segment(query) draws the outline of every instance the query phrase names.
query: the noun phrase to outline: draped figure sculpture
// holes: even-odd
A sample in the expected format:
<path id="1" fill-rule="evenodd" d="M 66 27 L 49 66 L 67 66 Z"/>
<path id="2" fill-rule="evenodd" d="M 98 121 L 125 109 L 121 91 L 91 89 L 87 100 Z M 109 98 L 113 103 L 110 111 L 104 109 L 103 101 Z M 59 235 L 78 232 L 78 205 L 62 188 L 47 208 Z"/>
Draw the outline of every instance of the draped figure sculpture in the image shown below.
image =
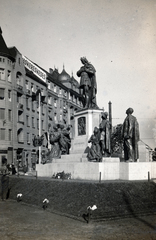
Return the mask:
<path id="1" fill-rule="evenodd" d="M 98 128 L 96 127 L 95 126 L 94 131 L 89 140 L 88 143 L 91 143 L 91 148 L 90 146 L 89 151 L 87 155 L 87 156 L 90 162 L 91 161 L 101 162 L 102 158 L 102 155 L 99 143 L 100 141 L 100 133 Z"/>
<path id="2" fill-rule="evenodd" d="M 102 155 L 106 157 L 110 156 L 111 152 L 111 148 L 110 143 L 111 138 L 110 134 L 111 124 L 109 120 L 107 119 L 108 115 L 108 113 L 106 112 L 102 112 L 101 114 L 101 118 L 102 120 L 99 126 L 100 132 L 100 141 L 101 151 Z"/>
<path id="3" fill-rule="evenodd" d="M 124 121 L 123 126 L 122 135 L 124 142 L 124 157 L 126 162 L 136 162 L 139 157 L 138 149 L 139 133 L 139 125 L 136 118 L 132 115 L 133 111 L 133 109 L 132 108 L 128 108 L 126 111 L 127 116 Z"/>
<path id="4" fill-rule="evenodd" d="M 96 71 L 94 67 L 85 57 L 80 58 L 80 59 L 83 65 L 77 72 L 77 76 L 80 77 L 80 92 L 83 96 L 84 98 L 84 102 L 83 107 L 87 108 L 91 108 L 96 109 L 98 108 L 96 101 L 97 88 L 96 77 Z"/>
<path id="5" fill-rule="evenodd" d="M 65 128 L 64 125 L 60 124 L 57 124 L 53 126 L 53 130 L 54 129 L 50 134 L 50 143 L 52 146 L 51 152 L 49 153 L 51 158 L 59 158 L 64 154 L 69 154 L 69 150 L 71 146 L 70 131 L 70 125 Z"/>

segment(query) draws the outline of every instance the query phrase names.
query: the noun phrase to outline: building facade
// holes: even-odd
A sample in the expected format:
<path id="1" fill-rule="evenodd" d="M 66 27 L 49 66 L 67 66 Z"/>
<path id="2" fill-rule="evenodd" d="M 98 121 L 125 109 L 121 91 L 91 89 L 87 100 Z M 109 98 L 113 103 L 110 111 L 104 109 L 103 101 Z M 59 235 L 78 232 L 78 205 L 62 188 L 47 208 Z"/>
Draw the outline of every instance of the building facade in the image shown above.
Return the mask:
<path id="1" fill-rule="evenodd" d="M 46 158 L 46 153 L 50 147 L 48 144 L 48 133 L 52 130 L 54 125 L 61 122 L 65 126 L 72 125 L 71 134 L 72 139 L 74 136 L 74 113 L 78 110 L 82 109 L 83 106 L 82 101 L 82 97 L 79 93 L 79 83 L 65 71 L 64 66 L 62 71 L 60 74 L 57 69 L 52 69 L 50 68 L 48 72 L 21 54 L 16 48 L 17 47 L 8 48 L 3 38 L 1 28 L 0 31 L 0 166 L 6 163 L 9 164 L 14 164 L 20 168 L 26 167 L 27 168 L 35 168 L 35 164 L 38 162 L 39 156 L 39 147 L 35 147 L 33 143 L 34 138 L 40 136 L 45 136 L 41 148 L 41 154 L 43 159 Z"/>

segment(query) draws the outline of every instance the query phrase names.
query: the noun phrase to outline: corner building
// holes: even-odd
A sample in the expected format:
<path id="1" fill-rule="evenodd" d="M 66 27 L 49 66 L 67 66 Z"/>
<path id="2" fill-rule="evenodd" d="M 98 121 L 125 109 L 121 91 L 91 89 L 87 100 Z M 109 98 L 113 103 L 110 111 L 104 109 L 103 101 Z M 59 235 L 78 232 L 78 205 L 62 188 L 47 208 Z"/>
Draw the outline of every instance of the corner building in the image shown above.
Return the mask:
<path id="1" fill-rule="evenodd" d="M 62 71 L 60 74 L 56 68 L 54 70 L 50 68 L 48 72 L 21 54 L 16 47 L 8 48 L 3 38 L 1 28 L 0 30 L 0 167 L 4 164 L 10 164 L 14 163 L 18 169 L 25 167 L 26 169 L 30 168 L 34 168 L 39 158 L 39 147 L 34 147 L 33 142 L 34 138 L 43 135 L 44 139 L 41 149 L 41 154 L 43 159 L 46 159 L 46 153 L 51 147 L 48 143 L 48 134 L 53 128 L 54 124 L 61 123 L 66 126 L 70 124 L 73 126 L 71 130 L 71 138 L 74 138 L 74 115 L 75 111 L 82 109 L 82 97 L 79 93 L 79 83 L 74 78 L 72 73 L 71 77 L 65 70 L 64 65 Z"/>

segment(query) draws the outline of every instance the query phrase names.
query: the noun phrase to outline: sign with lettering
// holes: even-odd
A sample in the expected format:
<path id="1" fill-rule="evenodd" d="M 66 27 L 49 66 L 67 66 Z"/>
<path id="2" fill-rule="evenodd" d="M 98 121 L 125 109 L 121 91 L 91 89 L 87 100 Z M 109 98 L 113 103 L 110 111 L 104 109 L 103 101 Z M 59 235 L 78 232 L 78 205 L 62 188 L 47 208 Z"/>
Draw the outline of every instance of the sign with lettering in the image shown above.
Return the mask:
<path id="1" fill-rule="evenodd" d="M 24 56 L 22 56 L 24 65 L 27 69 L 31 71 L 39 78 L 43 81 L 46 82 L 46 73 L 33 63 L 27 58 Z"/>

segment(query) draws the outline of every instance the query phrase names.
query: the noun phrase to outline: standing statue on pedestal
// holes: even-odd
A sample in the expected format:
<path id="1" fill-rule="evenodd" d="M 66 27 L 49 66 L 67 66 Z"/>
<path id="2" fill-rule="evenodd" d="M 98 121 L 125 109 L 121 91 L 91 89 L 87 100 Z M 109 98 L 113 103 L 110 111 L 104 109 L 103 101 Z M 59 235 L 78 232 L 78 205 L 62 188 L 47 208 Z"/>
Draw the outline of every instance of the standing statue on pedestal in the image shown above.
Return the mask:
<path id="1" fill-rule="evenodd" d="M 132 115 L 133 111 L 133 109 L 132 108 L 128 108 L 126 111 L 127 116 L 124 121 L 123 126 L 122 136 L 124 141 L 124 157 L 126 162 L 136 162 L 139 157 L 138 149 L 139 133 L 139 125 L 136 118 Z"/>
<path id="2" fill-rule="evenodd" d="M 83 94 L 84 100 L 84 107 L 87 108 L 97 109 L 98 107 L 96 101 L 97 88 L 96 77 L 95 73 L 96 71 L 94 67 L 86 58 L 87 57 L 83 57 L 80 59 L 83 65 L 80 69 L 81 70 L 77 71 L 77 76 L 80 77 L 81 77 L 80 82 L 80 88 L 79 86 L 82 96 Z"/>
<path id="3" fill-rule="evenodd" d="M 110 140 L 111 138 L 110 134 L 111 124 L 107 118 L 108 117 L 108 113 L 106 112 L 102 112 L 101 115 L 102 120 L 99 126 L 100 132 L 100 140 L 101 152 L 103 156 L 108 157 L 110 156 L 111 151 Z"/>

